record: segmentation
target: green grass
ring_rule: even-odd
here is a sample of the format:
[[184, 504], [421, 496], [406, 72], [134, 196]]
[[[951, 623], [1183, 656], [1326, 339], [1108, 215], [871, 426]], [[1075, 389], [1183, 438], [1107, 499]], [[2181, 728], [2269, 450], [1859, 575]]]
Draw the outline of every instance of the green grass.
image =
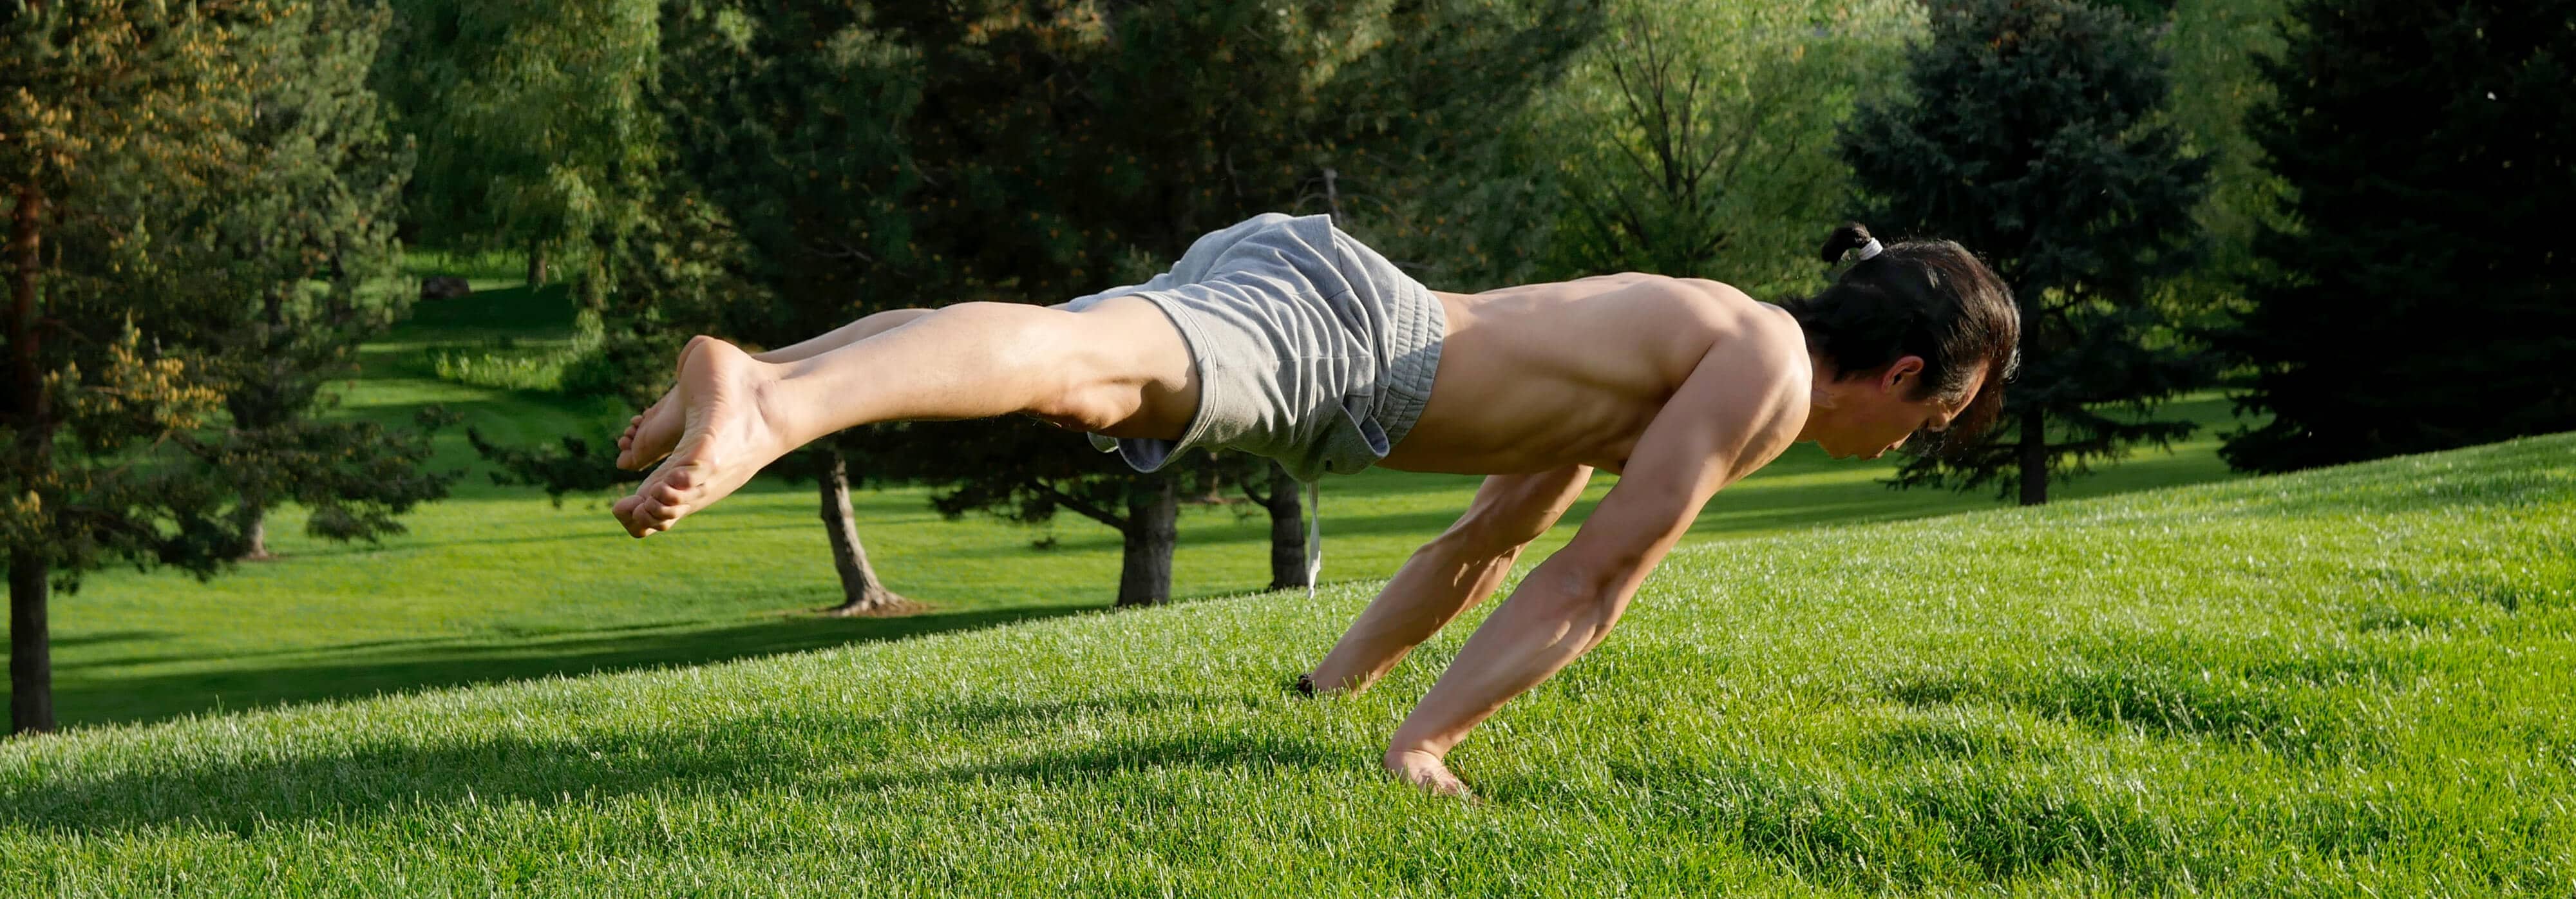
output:
[[[2568, 895], [2576, 886], [2576, 723], [2565, 713], [2576, 647], [2576, 434], [2358, 466], [1924, 520], [1815, 528], [1685, 545], [1649, 580], [1619, 632], [1590, 657], [1505, 709], [1451, 758], [1484, 800], [1471, 806], [1416, 795], [1376, 771], [1384, 739], [1475, 623], [1452, 627], [1368, 696], [1328, 701], [1293, 700], [1278, 685], [1324, 650], [1374, 583], [1335, 583], [1317, 602], [1276, 593], [850, 645], [726, 664], [519, 683], [72, 732], [0, 745], [0, 888], [46, 894], [1040, 895], [1085, 894], [1485, 895], [1942, 893], [2318, 895]], [[480, 593], [526, 593], [565, 617], [641, 615], [694, 591], [751, 615], [805, 598], [734, 593], [765, 566], [749, 561], [693, 583], [674, 568], [721, 558], [764, 511], [653, 548], [623, 547], [629, 596], [553, 582], [582, 573], [596, 514], [566, 511], [554, 543], [490, 545], [549, 575]], [[381, 629], [437, 631], [462, 592]], [[1413, 501], [1440, 491], [1391, 478], [1358, 482]], [[378, 558], [392, 586], [401, 551]]]

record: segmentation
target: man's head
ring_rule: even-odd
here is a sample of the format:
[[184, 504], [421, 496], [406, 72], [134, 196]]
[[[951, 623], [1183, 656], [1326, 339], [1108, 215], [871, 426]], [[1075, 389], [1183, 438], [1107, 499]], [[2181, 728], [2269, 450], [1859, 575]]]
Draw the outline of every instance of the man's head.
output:
[[1876, 241], [1857, 223], [1838, 229], [1822, 248], [1824, 261], [1833, 262], [1858, 249], [1862, 258], [1844, 270], [1833, 285], [1813, 296], [1780, 302], [1800, 323], [1831, 384], [1820, 383], [1817, 438], [1832, 455], [1871, 455], [1912, 442], [1930, 453], [1972, 442], [2000, 412], [2003, 386], [2018, 366], [2019, 316], [2009, 288], [1967, 250], [1947, 240], [1910, 241], [1871, 250]]

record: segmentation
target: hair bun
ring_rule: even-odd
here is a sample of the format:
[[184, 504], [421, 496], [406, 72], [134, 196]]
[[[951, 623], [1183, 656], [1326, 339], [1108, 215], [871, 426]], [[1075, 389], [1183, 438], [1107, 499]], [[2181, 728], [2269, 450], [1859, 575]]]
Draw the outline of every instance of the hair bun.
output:
[[1836, 230], [1823, 245], [1821, 256], [1823, 261], [1829, 263], [1839, 262], [1847, 252], [1860, 248], [1873, 239], [1867, 228], [1858, 222], [1847, 222]]

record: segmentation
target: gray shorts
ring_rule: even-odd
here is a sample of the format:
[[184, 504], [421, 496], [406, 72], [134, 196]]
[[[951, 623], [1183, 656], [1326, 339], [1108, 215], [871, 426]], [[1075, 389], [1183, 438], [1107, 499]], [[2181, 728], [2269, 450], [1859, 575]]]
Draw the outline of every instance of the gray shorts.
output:
[[1416, 423], [1429, 397], [1446, 328], [1444, 308], [1428, 290], [1374, 251], [1331, 226], [1329, 217], [1265, 213], [1198, 239], [1170, 270], [1140, 285], [1124, 286], [1074, 299], [1064, 306], [1077, 312], [1108, 298], [1133, 295], [1151, 301], [1173, 321], [1187, 344], [1201, 384], [1197, 411], [1179, 440], [1090, 438], [1103, 451], [1115, 450], [1136, 471], [1155, 471], [1192, 446], [1236, 450], [1274, 458], [1300, 480], [1312, 481], [1324, 473], [1355, 473], [1385, 457]]

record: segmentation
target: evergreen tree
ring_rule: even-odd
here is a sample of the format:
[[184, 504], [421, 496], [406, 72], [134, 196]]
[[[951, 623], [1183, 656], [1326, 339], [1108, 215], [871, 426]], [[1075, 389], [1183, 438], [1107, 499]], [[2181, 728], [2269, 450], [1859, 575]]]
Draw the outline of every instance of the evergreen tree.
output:
[[2154, 403], [2207, 378], [2204, 361], [2171, 339], [2165, 317], [2148, 299], [2152, 283], [2191, 262], [2190, 215], [2203, 195], [2208, 162], [2182, 154], [2180, 131], [2157, 115], [2168, 94], [2163, 62], [2147, 30], [2121, 13], [2064, 0], [1958, 0], [1933, 7], [1930, 39], [1909, 53], [1909, 97], [1868, 100], [1841, 133], [1841, 153], [1852, 165], [1873, 231], [1953, 238], [1984, 257], [2017, 294], [2023, 329], [2021, 375], [2011, 386], [1995, 438], [1911, 461], [1899, 472], [1898, 485], [1951, 483], [1965, 489], [1994, 483], [2029, 504], [2045, 502], [2051, 476], [2083, 473], [2089, 460], [2117, 457], [2139, 442], [2164, 445], [2194, 429], [2192, 423], [2152, 418]]
[[[398, 248], [392, 237], [410, 155], [389, 141], [366, 77], [389, 15], [380, 7], [362, 11], [340, 2], [295, 8], [300, 27], [276, 26], [256, 34], [272, 44], [254, 52], [267, 61], [241, 140], [261, 154], [239, 177], [212, 205], [215, 261], [226, 268], [182, 272], [181, 277], [205, 280], [220, 271], [241, 295], [256, 297], [256, 313], [222, 322], [208, 334], [220, 350], [230, 428], [204, 451], [236, 480], [235, 524], [244, 530], [248, 558], [267, 558], [265, 516], [279, 500], [294, 499], [313, 511], [314, 526], [355, 536], [392, 530], [386, 510], [399, 498], [430, 486], [370, 468], [325, 464], [333, 453], [377, 451], [364, 424], [316, 420], [325, 381], [353, 373], [356, 347], [387, 330], [413, 299], [410, 291], [380, 289], [394, 275]], [[231, 464], [233, 456], [275, 458], [276, 464]], [[350, 500], [376, 497], [373, 507]]]
[[2562, 363], [2576, 356], [2576, 311], [2563, 232], [2566, 209], [2576, 202], [2569, 147], [2575, 146], [2576, 3], [2392, 0], [2293, 3], [2285, 50], [2262, 65], [2275, 97], [2257, 108], [2249, 128], [2290, 190], [2287, 224], [2263, 227], [2254, 247], [2266, 264], [2250, 292], [2250, 309], [2215, 341], [2245, 365], [2240, 406], [2270, 412], [2270, 424], [2231, 436], [2221, 454], [2236, 468], [2272, 471], [2440, 449], [2576, 427], [2576, 391], [2568, 387]]
[[53, 728], [47, 612], [50, 591], [76, 589], [82, 574], [115, 559], [211, 575], [241, 555], [265, 505], [290, 497], [311, 506], [309, 529], [320, 537], [369, 539], [402, 529], [393, 517], [444, 490], [446, 478], [417, 472], [428, 445], [369, 424], [323, 425], [303, 420], [311, 394], [257, 402], [272, 418], [228, 421], [218, 414], [249, 382], [271, 375], [306, 383], [332, 354], [278, 334], [280, 326], [319, 325], [318, 342], [348, 338], [387, 313], [355, 296], [355, 279], [379, 268], [387, 247], [385, 200], [401, 174], [354, 81], [381, 21], [334, 3], [242, 2], [183, 7], [67, 0], [23, 3], [0, 25], [0, 82], [16, 87], [0, 104], [0, 187], [9, 211], [6, 397], [0, 397], [0, 439], [11, 448], [0, 468], [0, 532], [11, 590], [12, 727], [35, 732]]

